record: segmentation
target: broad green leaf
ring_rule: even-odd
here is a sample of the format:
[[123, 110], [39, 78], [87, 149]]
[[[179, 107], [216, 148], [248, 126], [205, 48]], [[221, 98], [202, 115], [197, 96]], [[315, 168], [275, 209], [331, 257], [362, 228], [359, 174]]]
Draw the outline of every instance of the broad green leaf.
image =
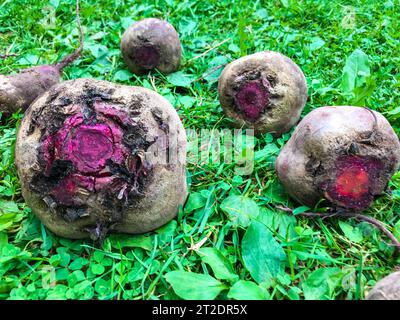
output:
[[239, 280], [241, 281], [236, 282], [231, 288], [228, 294], [228, 298], [239, 300], [264, 300], [268, 298], [268, 295], [266, 291], [261, 288], [255, 283], [251, 281]]
[[184, 209], [185, 209], [185, 212], [189, 213], [197, 209], [201, 208], [205, 206], [207, 201], [207, 198], [203, 196], [200, 192], [195, 192], [191, 193], [187, 202]]
[[342, 74], [341, 89], [344, 94], [348, 94], [352, 93], [354, 89], [361, 86], [365, 82], [365, 78], [370, 76], [370, 69], [368, 57], [364, 52], [359, 49], [357, 49], [347, 58]]
[[98, 275], [100, 275], [104, 273], [105, 269], [105, 268], [102, 264], [94, 263], [96, 264], [91, 264], [90, 268], [93, 273], [93, 274]]
[[126, 70], [118, 70], [114, 75], [114, 81], [128, 81], [133, 75], [133, 74]]
[[202, 75], [205, 80], [210, 83], [216, 82], [219, 78], [225, 65], [228, 63], [228, 59], [224, 56], [217, 56], [210, 61], [208, 65], [208, 70]]
[[324, 46], [325, 45], [325, 41], [318, 37], [313, 37], [311, 40], [311, 42], [308, 47], [310, 51], [314, 51]]
[[302, 284], [303, 293], [306, 300], [325, 300], [334, 298], [333, 293], [334, 289], [338, 286], [343, 276], [343, 274], [340, 268], [332, 267], [334, 268], [321, 268], [316, 270], [311, 273], [308, 277]]
[[191, 19], [189, 19], [185, 17], [179, 21], [179, 31], [180, 33], [185, 35], [188, 36], [193, 33], [197, 25], [197, 22]]
[[12, 201], [8, 201], [0, 200], [0, 212], [1, 214], [6, 213], [19, 213], [19, 209], [17, 204], [16, 203]]
[[221, 209], [228, 214], [230, 219], [233, 223], [234, 227], [235, 226], [247, 227], [251, 223], [251, 219], [253, 219], [257, 217], [260, 211], [257, 203], [253, 200], [245, 196], [239, 195], [231, 195], [225, 199], [221, 204]]
[[227, 289], [227, 287], [219, 281], [212, 277], [208, 275], [188, 272], [182, 271], [173, 271], [166, 274], [165, 277], [166, 281], [171, 284], [172, 287], [176, 294], [180, 297], [187, 300], [211, 300], [215, 299], [222, 290]]
[[279, 235], [286, 239], [288, 239], [296, 237], [295, 227], [296, 219], [295, 217], [282, 212], [274, 211], [270, 210], [266, 208], [262, 208], [259, 215], [257, 219], [271, 229], [278, 231]]
[[216, 278], [219, 279], [224, 279], [230, 281], [235, 281], [239, 278], [235, 273], [231, 263], [218, 249], [209, 247], [211, 248], [201, 248], [198, 252], [201, 258], [204, 263], [209, 264], [213, 271]]
[[361, 242], [363, 239], [362, 231], [358, 228], [355, 228], [349, 224], [345, 222], [341, 221], [339, 221], [339, 225], [345, 236], [351, 241], [357, 243]]
[[255, 281], [259, 283], [269, 280], [284, 272], [284, 270], [287, 259], [286, 255], [280, 244], [274, 239], [273, 235], [266, 226], [259, 222], [253, 221], [247, 230], [242, 241], [242, 255], [245, 266]]
[[135, 235], [131, 236], [125, 235], [113, 235], [109, 237], [109, 238], [111, 245], [115, 248], [134, 247], [138, 247], [148, 251], [152, 250], [153, 246], [152, 239], [151, 237], [142, 235]]
[[8, 237], [7, 233], [4, 232], [0, 232], [0, 252], [2, 248], [8, 244]]
[[301, 206], [296, 208], [293, 210], [293, 215], [297, 215], [301, 213], [303, 213], [310, 209], [309, 207], [305, 206]]
[[193, 76], [188, 75], [182, 72], [183, 71], [178, 71], [167, 76], [167, 81], [171, 84], [175, 86], [185, 87], [189, 87], [193, 80]]
[[[400, 219], [394, 226], [393, 233], [396, 238], [400, 241]], [[1, 235], [1, 232], [0, 234]], [[0, 238], [1, 240], [1, 237]], [[0, 242], [1, 244], [1, 241]]]
[[268, 11], [264, 8], [260, 9], [258, 9], [254, 14], [257, 18], [264, 19], [268, 17]]

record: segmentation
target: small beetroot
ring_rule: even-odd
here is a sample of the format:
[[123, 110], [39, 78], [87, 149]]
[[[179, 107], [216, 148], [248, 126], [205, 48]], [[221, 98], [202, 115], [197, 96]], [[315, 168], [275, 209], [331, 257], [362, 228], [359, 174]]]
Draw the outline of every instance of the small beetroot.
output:
[[54, 85], [60, 82], [60, 79], [63, 68], [70, 64], [80, 56], [83, 48], [83, 34], [79, 16], [79, 0], [76, 0], [76, 7], [77, 23], [80, 30], [80, 46], [71, 54], [62, 59], [61, 61], [53, 65], [43, 65], [26, 69], [17, 74], [8, 76], [0, 75], [0, 112], [8, 115], [22, 109], [24, 112], [34, 100]]
[[124, 59], [130, 71], [136, 74], [142, 74], [148, 72], [149, 70], [156, 69], [165, 74], [176, 71], [179, 67], [182, 52], [178, 34], [172, 25], [166, 21], [154, 18], [147, 18], [134, 23], [124, 32], [121, 42], [121, 51]]
[[400, 300], [400, 270], [389, 275], [378, 281], [371, 291], [367, 294], [366, 300]]
[[298, 125], [289, 141], [285, 145], [277, 158], [276, 165], [278, 176], [288, 193], [296, 200], [301, 203], [312, 207], [323, 197], [336, 206], [356, 211], [362, 211], [371, 205], [375, 197], [383, 192], [392, 176], [400, 166], [400, 141], [389, 123], [380, 113], [361, 107], [341, 106], [339, 107], [325, 107], [317, 108], [306, 116]]
[[15, 160], [25, 201], [48, 228], [58, 235], [70, 238], [92, 238], [100, 241], [107, 232], [141, 233], [157, 228], [174, 217], [186, 196], [185, 161], [186, 135], [177, 113], [167, 100], [151, 90], [139, 87], [122, 86], [93, 79], [79, 79], [65, 82], [54, 86], [32, 104], [25, 115], [17, 135]]
[[232, 62], [226, 66], [221, 75], [218, 86], [220, 103], [227, 116], [233, 119], [238, 127], [254, 128], [256, 132], [262, 133], [269, 132], [276, 136], [286, 132], [298, 121], [307, 99], [307, 87], [305, 78], [301, 70], [291, 59], [277, 52], [265, 51], [246, 56]]

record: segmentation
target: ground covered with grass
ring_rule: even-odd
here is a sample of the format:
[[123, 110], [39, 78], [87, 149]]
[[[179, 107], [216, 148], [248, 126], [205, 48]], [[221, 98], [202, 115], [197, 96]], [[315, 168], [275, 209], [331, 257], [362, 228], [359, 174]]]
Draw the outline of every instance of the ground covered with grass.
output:
[[[113, 235], [107, 237], [102, 248], [96, 248], [91, 241], [73, 241], [60, 238], [50, 233], [33, 215], [22, 199], [13, 157], [16, 130], [22, 115], [16, 114], [0, 121], [0, 299], [294, 299], [362, 299], [376, 281], [393, 271], [400, 262], [388, 240], [372, 226], [352, 220], [314, 219], [292, 216], [275, 208], [280, 205], [291, 207], [298, 213], [310, 210], [291, 201], [282, 189], [274, 170], [274, 160], [291, 133], [277, 139], [268, 134], [256, 137], [254, 148], [254, 169], [250, 175], [239, 175], [234, 164], [190, 161], [187, 168], [190, 198], [176, 219], [156, 231], [137, 236]], [[400, 14], [397, 0], [379, 1], [222, 1], [169, 0], [159, 1], [86, 0], [81, 3], [81, 19], [85, 29], [85, 48], [83, 57], [66, 69], [64, 79], [90, 77], [151, 88], [167, 98], [177, 110], [186, 128], [191, 130], [233, 128], [230, 120], [224, 117], [218, 101], [217, 80], [223, 65], [244, 55], [264, 50], [278, 51], [292, 58], [302, 69], [306, 76], [309, 88], [309, 99], [302, 116], [315, 108], [327, 105], [365, 105], [384, 114], [400, 135]], [[17, 54], [1, 60], [0, 73], [7, 74], [38, 64], [54, 63], [77, 46], [78, 34], [75, 23], [74, 0], [26, 1], [3, 0], [0, 4], [0, 52]], [[133, 21], [145, 17], [166, 18], [178, 29], [183, 47], [183, 61], [179, 72], [166, 76], [155, 73], [138, 77], [128, 72], [120, 55], [119, 44], [122, 33]], [[374, 206], [365, 212], [383, 222], [400, 240], [400, 171], [391, 180], [388, 191], [376, 200]], [[197, 147], [202, 150], [207, 149], [210, 141], [206, 136]], [[327, 211], [327, 203], [321, 202], [313, 211]], [[244, 147], [238, 147], [236, 153], [250, 152]]]

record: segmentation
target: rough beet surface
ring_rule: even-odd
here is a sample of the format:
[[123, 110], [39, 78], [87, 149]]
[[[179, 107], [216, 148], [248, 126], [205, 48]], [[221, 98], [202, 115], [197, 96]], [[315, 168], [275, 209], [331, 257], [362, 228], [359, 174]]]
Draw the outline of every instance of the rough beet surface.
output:
[[313, 207], [320, 199], [324, 197], [336, 206], [358, 211], [362, 211], [370, 206], [376, 196], [382, 193], [391, 177], [400, 166], [400, 145], [399, 140], [389, 123], [380, 113], [361, 107], [340, 106], [342, 107], [322, 107], [311, 112], [301, 121], [290, 139], [282, 150], [277, 159], [276, 166], [279, 178], [290, 195], [300, 203]]
[[0, 75], [0, 112], [7, 114], [7, 115], [15, 112], [21, 109], [25, 111], [33, 101], [51, 87], [60, 82], [60, 70], [58, 67], [51, 65], [44, 65], [23, 70], [17, 74], [8, 76]]
[[160, 54], [156, 47], [152, 45], [145, 45], [135, 50], [135, 51], [133, 55], [135, 63], [140, 66], [144, 69], [149, 69], [149, 70], [154, 68], [159, 64], [160, 60]]
[[307, 87], [305, 78], [300, 68], [289, 58], [277, 52], [265, 51], [243, 57], [232, 62], [225, 67], [219, 80], [218, 87], [220, 103], [227, 116], [233, 119], [236, 125], [240, 127], [252, 128], [259, 133], [271, 132], [276, 137], [288, 131], [299, 119], [307, 99]]
[[373, 289], [367, 294], [366, 300], [400, 300], [400, 270], [389, 275], [377, 282]]
[[22, 186], [22, 193], [27, 203], [48, 228], [57, 234], [65, 237], [102, 239], [107, 232], [119, 232], [136, 233], [148, 231], [162, 225], [174, 217], [186, 197], [185, 158], [186, 135], [178, 116], [172, 106], [163, 98], [153, 91], [137, 87], [120, 86], [104, 81], [89, 79], [71, 80], [55, 86], [37, 100], [29, 109], [23, 120], [17, 136], [16, 163]]
[[156, 69], [165, 74], [176, 71], [179, 67], [182, 52], [178, 33], [171, 24], [164, 20], [153, 18], [147, 18], [134, 23], [125, 31], [121, 40], [121, 51], [124, 59], [130, 71], [136, 74], [142, 74], [148, 72], [149, 70]]

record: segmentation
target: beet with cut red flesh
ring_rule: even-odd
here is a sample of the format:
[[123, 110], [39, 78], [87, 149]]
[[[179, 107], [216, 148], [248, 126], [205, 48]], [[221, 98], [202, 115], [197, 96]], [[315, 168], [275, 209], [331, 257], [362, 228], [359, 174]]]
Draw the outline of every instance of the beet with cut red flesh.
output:
[[310, 113], [299, 123], [292, 136], [280, 152], [276, 162], [278, 176], [288, 193], [296, 200], [301, 203], [312, 207], [322, 198], [327, 198], [334, 206], [356, 211], [361, 211], [367, 208], [372, 204], [374, 197], [384, 192], [389, 180], [399, 167], [400, 163], [400, 141], [389, 123], [380, 113], [362, 107], [340, 106], [338, 107], [323, 107], [316, 109]]
[[243, 57], [232, 62], [225, 67], [219, 80], [218, 87], [220, 103], [227, 116], [233, 119], [237, 126], [254, 129], [258, 133], [264, 133], [268, 132], [278, 136], [290, 130], [298, 121], [307, 99], [307, 86], [305, 78], [300, 68], [289, 58], [279, 53], [271, 51], [264, 51]]
[[158, 69], [161, 73], [168, 74], [175, 71], [179, 68], [182, 53], [181, 46], [178, 34], [172, 25], [166, 21], [154, 18], [147, 18], [134, 23], [125, 31], [121, 40], [121, 51], [124, 59], [130, 71], [136, 74], [142, 74], [154, 69]]
[[141, 233], [157, 228], [173, 218], [186, 197], [185, 163], [186, 137], [184, 129], [176, 112], [167, 100], [151, 90], [139, 87], [122, 86], [93, 79], [80, 79], [64, 82], [53, 87], [34, 102], [25, 115], [17, 135], [15, 160], [22, 187], [22, 193], [27, 203], [48, 228], [58, 235], [70, 238], [85, 238], [102, 239], [107, 232]]

